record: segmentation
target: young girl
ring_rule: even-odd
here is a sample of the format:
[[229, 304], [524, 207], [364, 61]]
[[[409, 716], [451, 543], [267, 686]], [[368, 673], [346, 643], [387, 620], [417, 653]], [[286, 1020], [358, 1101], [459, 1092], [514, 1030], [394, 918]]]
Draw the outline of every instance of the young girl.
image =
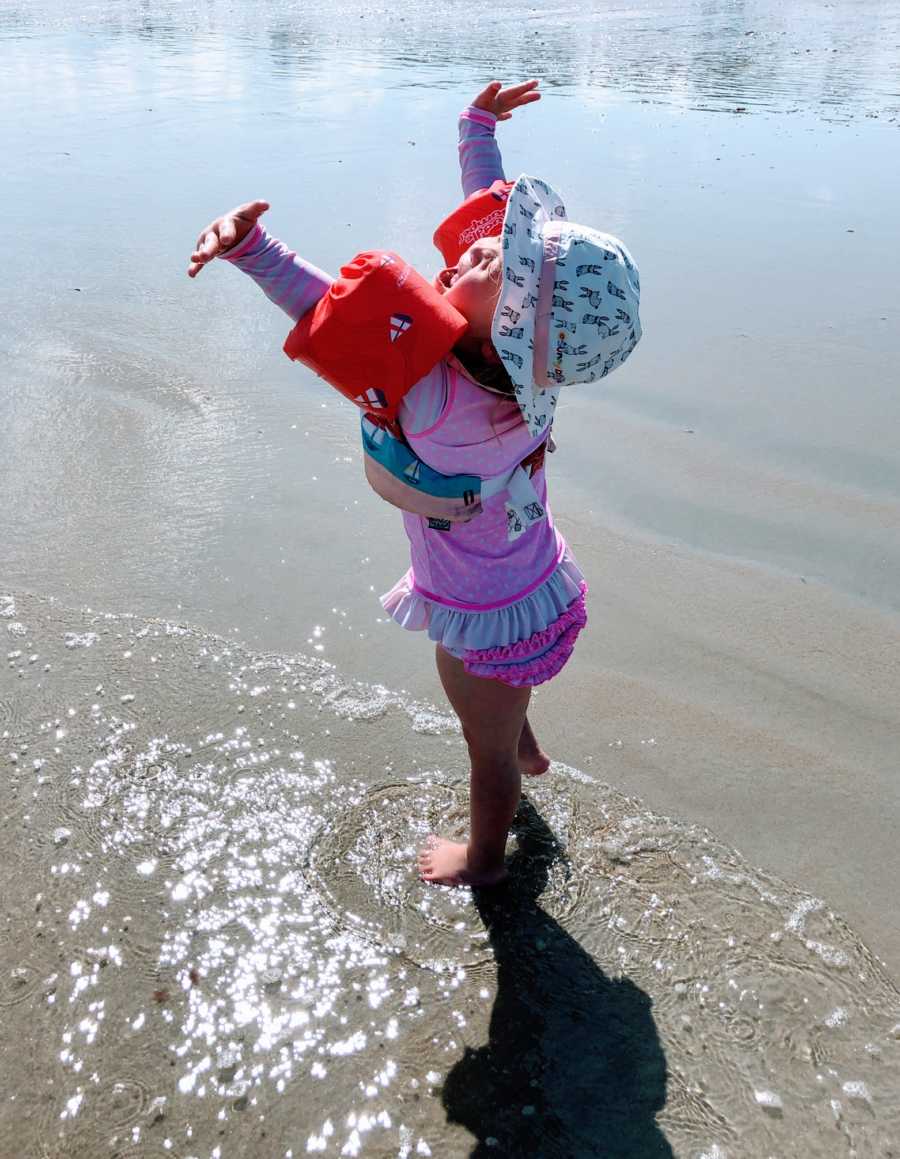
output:
[[217, 219], [201, 233], [188, 272], [192, 278], [212, 259], [221, 256], [248, 274], [296, 323], [284, 350], [316, 370], [362, 409], [367, 478], [379, 493], [402, 508], [413, 566], [381, 600], [392, 618], [409, 630], [426, 630], [435, 643], [439, 677], [462, 726], [470, 757], [470, 834], [466, 844], [432, 836], [417, 856], [421, 879], [447, 885], [489, 886], [503, 879], [506, 838], [520, 798], [521, 775], [542, 775], [550, 765], [525, 715], [532, 689], [562, 670], [586, 621], [584, 577], [555, 526], [547, 503], [544, 463], [559, 385], [598, 380], [626, 359], [640, 337], [638, 272], [620, 241], [569, 221], [558, 195], [546, 183], [523, 175], [513, 184], [505, 180], [494, 136], [495, 121], [508, 119], [514, 109], [540, 99], [535, 80], [505, 89], [494, 81], [478, 95], [460, 118], [460, 158], [465, 202], [440, 225], [434, 237], [446, 264], [430, 286], [395, 253], [362, 253], [333, 280], [266, 234], [258, 220], [269, 203], [252, 201]]

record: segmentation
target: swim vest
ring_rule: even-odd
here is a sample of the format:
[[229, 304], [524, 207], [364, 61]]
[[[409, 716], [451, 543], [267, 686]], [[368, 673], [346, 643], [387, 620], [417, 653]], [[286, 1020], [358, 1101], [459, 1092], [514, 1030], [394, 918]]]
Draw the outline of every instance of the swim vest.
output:
[[[362, 410], [361, 429], [366, 478], [376, 493], [394, 505], [429, 519], [431, 527], [446, 531], [453, 522], [467, 522], [482, 511], [482, 478], [471, 474], [447, 476], [435, 471], [415, 455], [396, 421], [402, 399], [419, 380], [447, 356], [467, 328], [467, 321], [441, 294], [396, 253], [378, 250], [359, 253], [341, 272], [324, 296], [299, 320], [285, 342], [283, 351], [293, 360], [302, 362]], [[460, 254], [477, 238], [499, 234], [511, 183], [499, 181], [471, 196], [439, 225], [434, 238], [448, 265], [455, 265]], [[521, 464], [530, 476], [543, 465], [544, 443]]]
[[436, 527], [469, 520], [481, 512], [481, 478], [470, 474], [447, 476], [433, 470], [413, 453], [396, 419], [401, 401], [412, 386], [447, 356], [469, 323], [442, 295], [397, 254], [386, 251], [371, 251], [358, 254], [341, 272], [321, 300], [299, 320], [283, 346], [290, 359], [303, 362], [362, 410], [361, 429], [366, 478], [376, 493], [394, 505], [435, 521]]

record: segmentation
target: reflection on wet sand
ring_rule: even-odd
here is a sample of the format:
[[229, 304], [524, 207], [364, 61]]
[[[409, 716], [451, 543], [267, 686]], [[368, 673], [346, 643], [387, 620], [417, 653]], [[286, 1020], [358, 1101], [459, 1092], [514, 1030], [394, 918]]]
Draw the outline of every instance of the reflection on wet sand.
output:
[[609, 1159], [664, 1159], [675, 1154], [655, 1121], [666, 1102], [666, 1060], [652, 1014], [651, 998], [627, 977], [610, 978], [575, 939], [538, 903], [548, 884], [548, 868], [567, 859], [557, 837], [525, 796], [513, 826], [518, 849], [510, 862], [510, 879], [499, 889], [474, 892], [474, 904], [486, 927], [496, 963], [496, 993], [486, 1046], [467, 1050], [445, 1080], [442, 1099], [449, 1120], [464, 1125], [478, 1140], [472, 1158], [540, 1156], [544, 1159], [589, 1159], [601, 1154]]
[[300, 655], [255, 655], [179, 624], [66, 610], [18, 593], [2, 593], [0, 619], [8, 660], [0, 672], [0, 764], [5, 774], [0, 827], [0, 868], [8, 900], [0, 937], [0, 1004], [7, 1041], [25, 1044], [0, 1105], [0, 1157], [147, 1156], [283, 1159], [288, 1152], [355, 1156], [488, 1155], [629, 1159], [784, 1154], [802, 1137], [805, 1159], [886, 1155], [900, 1127], [894, 1091], [900, 1050], [897, 989], [855, 933], [822, 902], [756, 869], [704, 830], [655, 815], [638, 801], [562, 764], [530, 786], [513, 834], [512, 879], [494, 894], [422, 886], [414, 869], [415, 849], [430, 829], [453, 834], [467, 822], [463, 744], [447, 716], [382, 687], [346, 681], [331, 665]]

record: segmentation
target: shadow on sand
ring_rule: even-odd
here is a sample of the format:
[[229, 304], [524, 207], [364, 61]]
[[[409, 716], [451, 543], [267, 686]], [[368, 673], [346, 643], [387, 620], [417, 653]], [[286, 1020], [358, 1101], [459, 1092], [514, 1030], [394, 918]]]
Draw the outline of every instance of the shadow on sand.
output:
[[666, 1099], [666, 1062], [651, 1012], [651, 999], [630, 980], [608, 978], [592, 959], [536, 902], [547, 884], [549, 867], [566, 856], [553, 833], [524, 796], [514, 823], [519, 848], [510, 862], [510, 878], [500, 887], [475, 893], [475, 903], [488, 931], [498, 968], [498, 988], [486, 1046], [468, 1050], [447, 1076], [442, 1097], [448, 1121], [464, 1125], [478, 1140], [470, 1154], [475, 1159], [538, 1157], [548, 1159], [672, 1159], [674, 1153], [654, 1120]]

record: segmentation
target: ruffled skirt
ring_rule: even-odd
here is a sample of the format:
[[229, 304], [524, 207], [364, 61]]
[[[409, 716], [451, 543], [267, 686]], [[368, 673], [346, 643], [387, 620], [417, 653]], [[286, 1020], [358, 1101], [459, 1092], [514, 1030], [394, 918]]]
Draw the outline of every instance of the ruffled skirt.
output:
[[457, 610], [428, 599], [414, 589], [412, 570], [408, 571], [381, 599], [382, 605], [394, 621], [407, 630], [427, 630], [429, 637], [463, 662], [467, 672], [480, 677], [495, 679], [516, 687], [540, 685], [560, 672], [571, 655], [578, 635], [587, 622], [585, 599], [587, 585], [575, 559], [567, 548], [556, 569], [547, 580], [527, 596], [502, 608], [479, 612]]

